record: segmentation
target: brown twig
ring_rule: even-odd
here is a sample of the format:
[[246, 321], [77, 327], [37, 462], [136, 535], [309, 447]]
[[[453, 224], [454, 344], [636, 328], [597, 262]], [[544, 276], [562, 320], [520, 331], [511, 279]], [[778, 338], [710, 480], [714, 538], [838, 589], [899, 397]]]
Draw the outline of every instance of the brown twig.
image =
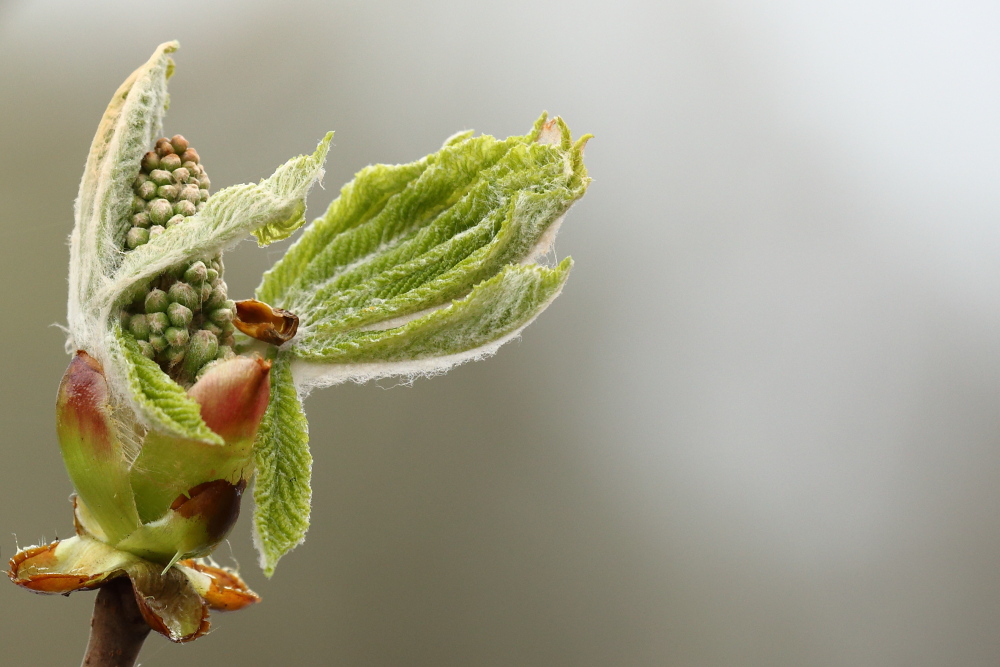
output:
[[150, 627], [143, 618], [136, 603], [131, 583], [127, 577], [121, 577], [110, 582], [99, 590], [92, 619], [90, 640], [82, 663], [82, 667], [132, 667], [135, 663], [144, 641], [150, 631]]

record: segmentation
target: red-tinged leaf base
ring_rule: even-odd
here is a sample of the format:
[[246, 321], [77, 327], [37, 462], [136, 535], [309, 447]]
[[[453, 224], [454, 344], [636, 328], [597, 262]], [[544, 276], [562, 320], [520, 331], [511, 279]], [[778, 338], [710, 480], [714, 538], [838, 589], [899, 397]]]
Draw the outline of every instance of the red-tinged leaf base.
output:
[[209, 628], [209, 609], [225, 611], [238, 610], [260, 600], [234, 572], [188, 560], [162, 572], [162, 566], [109, 546], [86, 535], [23, 550], [10, 560], [7, 575], [15, 584], [38, 593], [67, 595], [73, 591], [95, 589], [119, 577], [128, 576], [139, 610], [150, 627], [174, 642], [181, 643], [191, 641], [205, 634]]

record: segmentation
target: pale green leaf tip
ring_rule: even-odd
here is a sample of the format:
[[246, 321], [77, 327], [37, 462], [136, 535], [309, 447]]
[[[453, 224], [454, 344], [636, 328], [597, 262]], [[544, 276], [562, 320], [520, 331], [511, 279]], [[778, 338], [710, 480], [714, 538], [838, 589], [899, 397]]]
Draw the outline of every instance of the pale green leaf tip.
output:
[[[279, 223], [272, 223], [251, 232], [256, 239], [259, 247], [264, 247], [274, 242], [286, 239], [305, 223], [305, 192], [302, 199], [292, 215]], [[305, 189], [307, 190], [316, 182], [322, 179], [324, 173], [323, 167], [335, 132], [329, 131], [319, 143], [315, 151], [309, 156], [302, 155], [289, 161], [286, 165], [297, 162], [296, 167], [307, 174], [311, 172], [310, 177]]]

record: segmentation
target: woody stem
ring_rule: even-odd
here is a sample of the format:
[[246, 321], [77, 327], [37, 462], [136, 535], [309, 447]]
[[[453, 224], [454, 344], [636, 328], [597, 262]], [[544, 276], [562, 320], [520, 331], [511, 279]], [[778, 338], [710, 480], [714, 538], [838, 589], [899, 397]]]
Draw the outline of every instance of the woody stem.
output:
[[121, 577], [110, 582], [99, 590], [92, 619], [90, 639], [81, 667], [132, 667], [135, 663], [144, 641], [150, 631], [150, 627], [143, 618], [136, 603], [131, 583], [127, 577]]

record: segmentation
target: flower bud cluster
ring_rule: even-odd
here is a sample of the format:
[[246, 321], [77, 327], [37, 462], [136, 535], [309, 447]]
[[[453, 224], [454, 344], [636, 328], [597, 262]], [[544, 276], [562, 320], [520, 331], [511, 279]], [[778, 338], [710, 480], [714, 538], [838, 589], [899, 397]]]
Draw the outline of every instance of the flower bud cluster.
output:
[[[173, 267], [153, 280], [146, 291], [137, 295], [122, 313], [122, 327], [135, 337], [143, 353], [158, 362], [163, 370], [182, 383], [191, 384], [205, 366], [216, 359], [233, 357], [235, 303], [228, 298], [220, 254]], [[132, 225], [125, 238], [125, 251], [135, 249], [174, 225], [183, 224], [203, 207], [209, 195], [210, 182], [197, 153], [180, 134], [169, 139], [161, 138], [156, 142], [155, 149], [145, 154], [141, 163], [141, 170], [133, 185], [134, 192]]]

